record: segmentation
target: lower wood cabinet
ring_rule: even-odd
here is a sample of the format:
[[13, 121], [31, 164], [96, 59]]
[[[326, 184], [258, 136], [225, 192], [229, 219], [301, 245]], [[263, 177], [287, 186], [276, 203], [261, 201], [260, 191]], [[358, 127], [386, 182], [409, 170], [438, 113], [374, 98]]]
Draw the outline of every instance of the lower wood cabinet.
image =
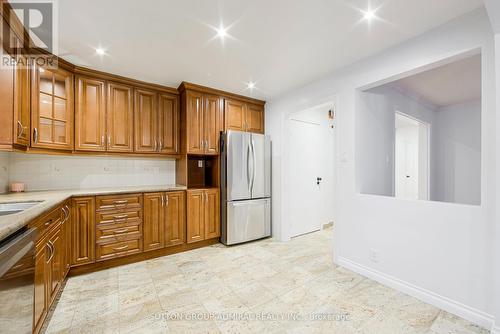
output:
[[153, 250], [184, 243], [185, 209], [185, 196], [183, 191], [178, 192], [168, 192], [150, 193], [144, 194], [144, 218], [143, 241], [144, 251]]
[[215, 238], [220, 236], [220, 212], [219, 189], [196, 189], [196, 190], [187, 190], [187, 242], [191, 243], [209, 239]]
[[72, 200], [72, 212], [71, 235], [71, 265], [76, 266], [95, 262], [95, 197], [79, 197]]
[[33, 332], [38, 333], [43, 325], [45, 318], [50, 307], [58, 293], [66, 276], [68, 267], [67, 262], [68, 241], [67, 223], [70, 218], [67, 203], [55, 209], [50, 214], [43, 216], [36, 224], [39, 232], [36, 243], [34, 289], [34, 323]]

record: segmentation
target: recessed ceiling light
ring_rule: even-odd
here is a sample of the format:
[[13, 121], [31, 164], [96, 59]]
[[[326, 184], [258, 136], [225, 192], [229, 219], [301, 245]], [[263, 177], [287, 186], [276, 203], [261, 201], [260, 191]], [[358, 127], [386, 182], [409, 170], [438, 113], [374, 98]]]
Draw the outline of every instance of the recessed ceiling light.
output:
[[363, 12], [364, 14], [363, 19], [369, 21], [370, 21], [376, 17], [375, 12], [377, 11], [369, 9]]
[[247, 88], [252, 90], [253, 89], [255, 88], [255, 84], [254, 82], [251, 82], [247, 83]]
[[219, 28], [216, 29], [217, 35], [218, 38], [223, 39], [227, 36], [227, 28], [224, 28], [222, 24], [221, 24]]
[[96, 48], [96, 50], [95, 50], [97, 55], [105, 55], [105, 50], [101, 48]]

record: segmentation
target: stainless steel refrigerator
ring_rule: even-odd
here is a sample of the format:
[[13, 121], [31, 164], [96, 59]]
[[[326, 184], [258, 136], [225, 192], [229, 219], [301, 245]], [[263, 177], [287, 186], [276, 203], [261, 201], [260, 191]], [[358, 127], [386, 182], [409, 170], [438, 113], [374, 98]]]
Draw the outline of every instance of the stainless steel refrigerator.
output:
[[269, 136], [236, 131], [228, 131], [221, 135], [221, 209], [222, 216], [221, 241], [227, 245], [231, 245], [271, 236], [271, 142]]

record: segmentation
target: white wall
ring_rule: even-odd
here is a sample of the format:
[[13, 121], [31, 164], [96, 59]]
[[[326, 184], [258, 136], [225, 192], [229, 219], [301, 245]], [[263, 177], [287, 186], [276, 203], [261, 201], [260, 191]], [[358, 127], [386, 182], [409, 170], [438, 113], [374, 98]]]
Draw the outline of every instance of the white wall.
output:
[[124, 186], [154, 185], [175, 184], [175, 160], [138, 158], [112, 157], [61, 156], [36, 154], [12, 153], [5, 153], [0, 156], [0, 185], [2, 185], [2, 156], [8, 155], [8, 183], [17, 181], [26, 183], [28, 191], [43, 190], [73, 189], [103, 187]]
[[[338, 154], [337, 202], [332, 204], [336, 207], [336, 226], [334, 236], [334, 257], [336, 262], [373, 277], [466, 318], [486, 326], [491, 325], [493, 310], [493, 240], [495, 209], [495, 156], [494, 61], [493, 36], [485, 11], [480, 9], [425, 34], [394, 47], [380, 54], [347, 67], [317, 81], [272, 100], [267, 104], [266, 129], [273, 139], [273, 230], [276, 236], [284, 240], [288, 239], [285, 208], [287, 185], [282, 173], [288, 148], [283, 136], [286, 115], [331, 100], [333, 96], [338, 98], [337, 121]], [[416, 69], [438, 63], [445, 59], [475, 48], [482, 48], [483, 69], [482, 128], [482, 206], [473, 206], [427, 201], [411, 201], [379, 196], [357, 194], [355, 185], [356, 109], [357, 88], [388, 78], [395, 79], [406, 76]], [[369, 260], [370, 248], [379, 250], [379, 263], [374, 263]]]
[[[500, 333], [500, 210], [497, 209], [495, 224], [495, 261], [495, 288], [494, 292], [496, 297], [495, 310], [495, 318], [496, 320], [495, 333]], [[496, 128], [500, 130], [500, 12], [496, 10], [497, 33], [495, 37], [495, 43], [496, 55], [495, 59], [496, 79], [496, 116], [497, 114], [496, 123]], [[496, 175], [500, 175], [500, 136], [497, 134], [496, 159]], [[497, 194], [500, 194], [500, 177], [497, 177], [496, 184]], [[497, 195], [496, 202], [497, 203], [496, 207], [500, 209], [500, 196]], [[495, 4], [500, 8], [500, 2]]]
[[435, 120], [432, 127], [432, 167], [431, 200], [477, 205], [481, 204], [481, 101], [474, 101], [466, 103], [444, 107], [437, 110]]

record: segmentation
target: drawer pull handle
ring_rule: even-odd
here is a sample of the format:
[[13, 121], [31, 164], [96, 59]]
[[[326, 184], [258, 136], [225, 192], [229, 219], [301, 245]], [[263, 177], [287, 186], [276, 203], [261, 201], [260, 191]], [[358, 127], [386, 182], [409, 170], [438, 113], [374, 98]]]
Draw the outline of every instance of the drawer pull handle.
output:
[[124, 250], [128, 248], [128, 244], [120, 247], [118, 247], [112, 249], [116, 251], [123, 250]]
[[112, 217], [115, 219], [119, 219], [117, 220], [121, 219], [125, 219], [128, 218], [128, 215], [126, 214], [122, 215], [116, 215]]
[[128, 200], [118, 200], [114, 201], [114, 204], [127, 204], [128, 202]]
[[46, 221], [44, 225], [47, 226], [49, 226], [51, 223], [52, 225], [53, 219], [51, 219], [47, 221], [47, 223]]
[[114, 230], [113, 233], [116, 234], [124, 233], [128, 231], [128, 229], [126, 228], [125, 228], [118, 230]]

